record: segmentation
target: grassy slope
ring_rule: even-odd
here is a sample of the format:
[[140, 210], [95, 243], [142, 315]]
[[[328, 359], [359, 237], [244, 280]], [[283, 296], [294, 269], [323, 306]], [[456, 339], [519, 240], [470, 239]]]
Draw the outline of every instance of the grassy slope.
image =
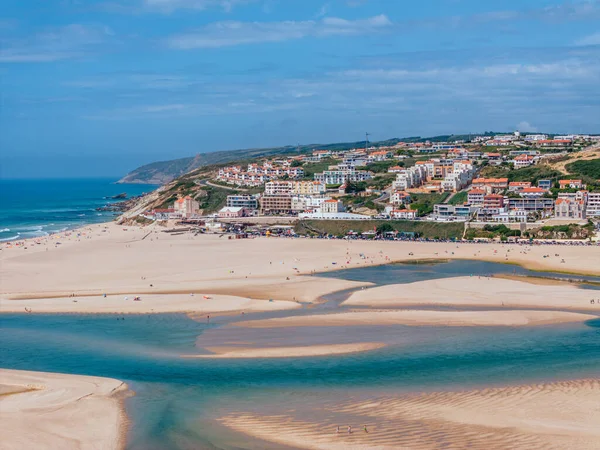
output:
[[395, 230], [405, 232], [417, 232], [421, 237], [428, 238], [458, 238], [462, 237], [464, 226], [462, 223], [440, 223], [416, 221], [388, 221], [384, 220], [354, 221], [307, 220], [301, 220], [296, 226], [296, 232], [303, 234], [308, 234], [317, 232], [336, 236], [345, 235], [350, 231], [362, 232], [374, 230], [380, 225], [385, 224], [390, 224]]

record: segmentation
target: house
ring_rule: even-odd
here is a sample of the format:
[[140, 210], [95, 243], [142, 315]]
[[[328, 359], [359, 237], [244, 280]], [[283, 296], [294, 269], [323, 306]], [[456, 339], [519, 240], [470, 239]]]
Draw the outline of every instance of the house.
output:
[[395, 191], [390, 197], [390, 202], [395, 205], [399, 205], [406, 204], [404, 205], [411, 203], [411, 198], [410, 194], [404, 191]]
[[585, 189], [586, 186], [582, 183], [582, 180], [559, 180], [559, 185], [560, 189]]
[[508, 178], [478, 178], [474, 179], [472, 183], [474, 188], [482, 189], [490, 193], [499, 193], [507, 189], [508, 185]]
[[433, 219], [439, 221], [465, 221], [469, 220], [472, 216], [480, 208], [470, 205], [458, 205], [440, 204], [436, 204], [434, 207]]
[[154, 217], [155, 220], [169, 220], [174, 215], [175, 211], [172, 207], [167, 209], [156, 209], [152, 210], [150, 214]]
[[512, 160], [515, 169], [518, 169], [530, 166], [534, 163], [534, 159], [532, 156], [526, 155], [521, 155], [517, 156]]
[[491, 221], [501, 223], [523, 223], [527, 222], [528, 213], [524, 210], [513, 209], [509, 210], [504, 209], [493, 215], [492, 214]]
[[193, 199], [189, 196], [185, 196], [175, 201], [173, 207], [174, 213], [179, 214], [184, 218], [189, 218], [198, 213], [199, 209], [199, 203]]
[[402, 167], [398, 166], [393, 166], [389, 168], [388, 169], [388, 173], [400, 173], [404, 170]]
[[511, 192], [518, 192], [525, 188], [530, 188], [531, 186], [531, 182], [510, 182], [508, 185], [508, 191]]
[[417, 210], [403, 209], [401, 210], [392, 210], [390, 213], [390, 217], [394, 219], [407, 220], [413, 220], [417, 218], [418, 212]]
[[488, 208], [503, 208], [504, 206], [504, 196], [503, 196], [499, 194], [489, 194], [484, 197], [483, 207]]
[[526, 198], [538, 198], [543, 197], [546, 193], [547, 191], [541, 188], [537, 187], [528, 187], [520, 190], [518, 193], [521, 197]]
[[483, 205], [484, 203], [484, 198], [486, 193], [487, 192], [481, 189], [472, 189], [468, 192], [467, 199], [468, 203], [472, 205]]
[[220, 210], [217, 214], [219, 218], [235, 218], [246, 217], [248, 214], [248, 210], [243, 207], [228, 207], [226, 206]]
[[586, 219], [586, 205], [584, 199], [558, 198], [555, 203], [555, 217], [562, 219]]
[[543, 189], [546, 190], [550, 190], [552, 187], [552, 180], [538, 180], [538, 187]]
[[320, 211], [322, 213], [335, 213], [344, 212], [344, 206], [342, 202], [338, 200], [334, 199], [328, 199], [330, 200], [326, 200], [321, 204]]

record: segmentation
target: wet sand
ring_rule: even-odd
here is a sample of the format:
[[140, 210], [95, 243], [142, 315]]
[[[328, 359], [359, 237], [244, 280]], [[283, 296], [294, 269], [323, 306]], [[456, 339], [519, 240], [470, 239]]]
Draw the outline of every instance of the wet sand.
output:
[[361, 352], [381, 348], [386, 345], [382, 343], [375, 343], [364, 342], [364, 343], [299, 346], [284, 346], [278, 347], [256, 348], [222, 347], [206, 347], [206, 349], [214, 354], [198, 355], [181, 355], [185, 358], [206, 358], [210, 359], [233, 358], [277, 358], [300, 357], [335, 355]]
[[[327, 407], [311, 415], [295, 410], [280, 410], [268, 415], [256, 415], [250, 412], [234, 412], [221, 418], [220, 422], [234, 430], [266, 441], [303, 449], [329, 450], [364, 449], [416, 449], [462, 448], [504, 450], [509, 448], [534, 450], [565, 449], [592, 450], [600, 447], [600, 379], [594, 379], [450, 392], [390, 395], [358, 401], [352, 400]], [[347, 425], [353, 426], [353, 433], [347, 434]], [[340, 426], [340, 434], [336, 433], [336, 426]], [[367, 426], [368, 434], [362, 429]]]
[[423, 310], [407, 310], [397, 311], [392, 310], [388, 311], [357, 311], [338, 313], [253, 320], [234, 323], [232, 326], [250, 328], [274, 328], [297, 327], [326, 326], [362, 326], [382, 325], [439, 326], [529, 326], [576, 322], [581, 322], [599, 318], [595, 315], [570, 312], [556, 311], [524, 310], [489, 311], [445, 311]]

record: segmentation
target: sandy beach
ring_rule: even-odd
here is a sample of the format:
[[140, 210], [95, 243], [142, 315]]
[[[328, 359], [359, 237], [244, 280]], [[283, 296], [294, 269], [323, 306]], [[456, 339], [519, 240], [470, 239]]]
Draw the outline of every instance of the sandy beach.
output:
[[558, 311], [520, 310], [492, 311], [451, 311], [411, 310], [395, 311], [357, 311], [329, 314], [289, 317], [237, 322], [232, 326], [252, 328], [276, 328], [322, 326], [347, 326], [396, 325], [429, 326], [521, 326], [543, 325], [559, 323], [579, 322], [599, 318], [595, 315]]
[[[100, 224], [76, 231], [27, 241], [24, 245], [2, 244], [0, 253], [1, 304], [7, 300], [56, 298], [55, 302], [65, 304], [64, 299], [74, 294], [76, 300], [90, 296], [114, 295], [118, 297], [157, 294], [220, 294], [251, 298], [315, 302], [323, 294], [358, 285], [344, 280], [312, 280], [311, 273], [418, 259], [453, 258], [517, 263], [533, 269], [600, 274], [597, 262], [600, 252], [598, 247], [541, 246], [525, 247], [496, 244], [468, 244], [368, 241], [266, 238], [232, 240], [216, 235], [170, 235], [153, 228], [120, 227], [115, 224]], [[59, 309], [84, 312], [83, 306], [70, 301]], [[136, 311], [148, 312], [155, 307], [150, 302], [142, 303]], [[96, 311], [97, 303], [85, 303], [92, 311]], [[539, 286], [530, 289], [535, 293]]]
[[[233, 413], [221, 418], [221, 423], [239, 432], [274, 443], [305, 449], [320, 450], [412, 449], [425, 450], [441, 448], [503, 449], [565, 449], [592, 450], [600, 447], [600, 380], [593, 379], [462, 391], [391, 395], [371, 398], [365, 401], [349, 401], [328, 407], [316, 417], [288, 410], [260, 416], [247, 412]], [[353, 433], [347, 434], [347, 425], [353, 426]], [[337, 425], [342, 430], [336, 434]], [[368, 434], [362, 429], [367, 426]]]
[[515, 307], [524, 308], [569, 309], [600, 311], [600, 305], [595, 301], [593, 305], [589, 300], [599, 298], [597, 291], [581, 289], [567, 283], [547, 285], [532, 284], [528, 282], [492, 277], [469, 276], [439, 279], [403, 284], [382, 286], [356, 291], [343, 303], [348, 306], [391, 307], [414, 306], [470, 306], [508, 308]]
[[127, 385], [117, 380], [105, 378], [0, 369], [0, 422], [2, 430], [0, 442], [0, 449], [7, 450], [40, 449], [83, 450], [110, 450], [123, 448], [126, 429], [126, 422], [120, 400], [127, 390]]

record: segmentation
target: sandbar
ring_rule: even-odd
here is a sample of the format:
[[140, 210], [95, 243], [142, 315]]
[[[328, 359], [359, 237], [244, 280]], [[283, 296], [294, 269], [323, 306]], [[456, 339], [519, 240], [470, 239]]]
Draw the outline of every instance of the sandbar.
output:
[[391, 307], [433, 305], [444, 306], [462, 306], [540, 308], [549, 309], [570, 309], [600, 311], [600, 304], [596, 300], [593, 305], [590, 300], [600, 298], [600, 291], [581, 289], [565, 283], [561, 285], [536, 285], [526, 282], [506, 279], [472, 276], [437, 279], [403, 284], [389, 285], [356, 291], [342, 304], [352, 306]]
[[123, 448], [126, 429], [126, 418], [121, 405], [123, 395], [127, 392], [127, 386], [122, 382], [114, 379], [73, 375], [0, 369], [0, 384], [4, 393], [0, 398], [0, 423], [2, 428], [0, 446], [2, 450], [42, 449], [81, 450], [110, 450]]
[[208, 295], [199, 293], [194, 295], [178, 294], [167, 295], [153, 294], [140, 296], [140, 301], [134, 301], [134, 294], [124, 295], [110, 295], [105, 298], [101, 296], [44, 298], [15, 300], [4, 300], [0, 302], [0, 312], [24, 312], [26, 308], [35, 313], [122, 313], [126, 314], [169, 313], [220, 313], [243, 312], [274, 311], [302, 308], [301, 304], [297, 302], [278, 300], [260, 300], [224, 295]]
[[528, 326], [575, 322], [581, 322], [599, 318], [595, 315], [558, 311], [523, 310], [487, 311], [445, 311], [423, 310], [392, 310], [390, 311], [357, 311], [329, 314], [302, 316], [243, 321], [231, 325], [241, 327], [254, 328], [306, 327], [313, 326], [345, 326], [394, 325], [434, 326]]
[[214, 354], [200, 355], [181, 355], [185, 358], [204, 358], [213, 359], [246, 358], [279, 358], [298, 357], [319, 356], [344, 354], [362, 352], [376, 349], [386, 346], [382, 343], [352, 343], [350, 344], [312, 345], [306, 346], [293, 346], [254, 348], [209, 347], [205, 348]]

